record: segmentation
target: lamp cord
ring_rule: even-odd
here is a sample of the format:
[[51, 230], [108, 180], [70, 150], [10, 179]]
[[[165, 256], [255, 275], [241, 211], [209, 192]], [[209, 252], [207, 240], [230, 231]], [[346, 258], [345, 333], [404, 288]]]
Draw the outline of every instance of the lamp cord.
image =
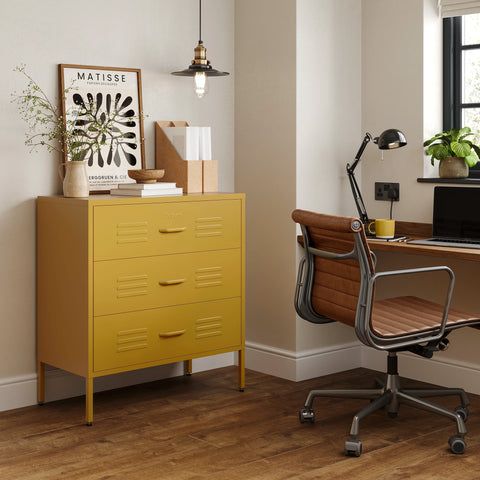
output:
[[393, 205], [394, 200], [392, 199], [391, 198], [390, 213], [390, 219], [392, 219], [392, 215]]
[[202, 11], [201, 0], [199, 0], [199, 42], [200, 44], [204, 42], [202, 40], [201, 29], [201, 13]]

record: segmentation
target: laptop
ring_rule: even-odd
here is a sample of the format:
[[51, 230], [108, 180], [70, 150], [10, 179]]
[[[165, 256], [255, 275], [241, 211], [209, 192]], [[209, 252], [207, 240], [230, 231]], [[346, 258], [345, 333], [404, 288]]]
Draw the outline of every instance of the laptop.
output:
[[480, 188], [458, 187], [451, 187], [437, 186], [434, 190], [433, 219], [432, 226], [432, 238], [410, 241], [409, 244], [472, 248], [476, 248], [480, 249]]

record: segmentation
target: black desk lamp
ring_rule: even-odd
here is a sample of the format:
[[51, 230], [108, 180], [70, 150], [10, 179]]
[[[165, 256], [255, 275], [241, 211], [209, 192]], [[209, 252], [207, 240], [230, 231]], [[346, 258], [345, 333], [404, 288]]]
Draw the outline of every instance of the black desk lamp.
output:
[[357, 183], [354, 175], [354, 171], [368, 143], [371, 141], [378, 145], [378, 148], [383, 150], [388, 149], [393, 149], [401, 147], [407, 144], [406, 137], [401, 131], [394, 129], [385, 130], [379, 137], [373, 138], [371, 134], [367, 132], [351, 166], [347, 164], [346, 168], [354, 198], [361, 221], [365, 224], [368, 222], [368, 215]]

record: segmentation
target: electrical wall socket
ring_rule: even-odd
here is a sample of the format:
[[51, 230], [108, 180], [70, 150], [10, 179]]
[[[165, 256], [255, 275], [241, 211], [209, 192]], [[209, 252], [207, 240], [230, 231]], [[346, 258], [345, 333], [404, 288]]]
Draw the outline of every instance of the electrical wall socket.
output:
[[399, 183], [387, 182], [375, 182], [375, 200], [388, 201], [399, 201]]

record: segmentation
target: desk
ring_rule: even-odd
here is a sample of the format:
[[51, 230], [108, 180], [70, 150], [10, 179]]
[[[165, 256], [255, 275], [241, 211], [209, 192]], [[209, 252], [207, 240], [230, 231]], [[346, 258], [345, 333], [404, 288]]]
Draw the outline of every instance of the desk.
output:
[[[368, 240], [369, 247], [374, 251], [383, 251], [395, 253], [411, 254], [438, 257], [453, 259], [457, 259], [480, 262], [480, 249], [446, 247], [419, 245], [414, 245], [402, 242], [391, 242], [375, 240]], [[396, 234], [418, 239], [431, 237], [432, 228], [431, 224], [422, 223], [406, 222], [396, 221]]]

